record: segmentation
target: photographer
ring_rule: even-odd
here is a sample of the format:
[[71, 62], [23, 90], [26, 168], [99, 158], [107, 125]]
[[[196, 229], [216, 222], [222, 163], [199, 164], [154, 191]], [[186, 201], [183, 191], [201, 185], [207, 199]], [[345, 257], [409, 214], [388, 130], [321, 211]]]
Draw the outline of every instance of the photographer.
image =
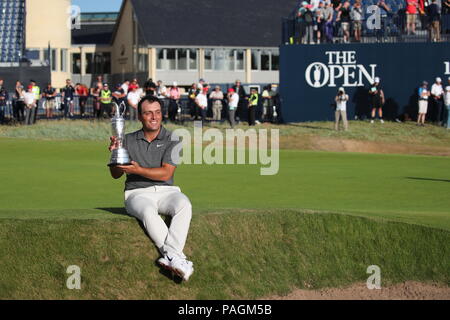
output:
[[343, 123], [344, 127], [344, 130], [347, 131], [348, 129], [348, 124], [346, 111], [347, 101], [349, 100], [349, 96], [345, 93], [344, 87], [340, 87], [337, 95], [335, 98], [336, 105], [335, 116], [335, 130], [338, 131], [339, 129], [339, 121], [341, 116], [342, 118]]

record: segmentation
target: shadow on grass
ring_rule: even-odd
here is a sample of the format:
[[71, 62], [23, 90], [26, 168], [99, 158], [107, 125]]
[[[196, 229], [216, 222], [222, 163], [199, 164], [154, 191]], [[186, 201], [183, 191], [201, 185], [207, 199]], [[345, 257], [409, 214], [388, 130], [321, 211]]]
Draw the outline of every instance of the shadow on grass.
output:
[[298, 127], [308, 129], [318, 130], [333, 131], [333, 129], [331, 128], [318, 126], [306, 125], [304, 124], [290, 123], [289, 126]]
[[124, 207], [120, 207], [122, 208], [95, 208], [96, 210], [100, 210], [108, 212], [114, 214], [118, 215], [122, 215], [129, 216]]
[[406, 179], [415, 180], [429, 181], [442, 182], [450, 182], [450, 180], [444, 179], [427, 178], [413, 177], [406, 177]]

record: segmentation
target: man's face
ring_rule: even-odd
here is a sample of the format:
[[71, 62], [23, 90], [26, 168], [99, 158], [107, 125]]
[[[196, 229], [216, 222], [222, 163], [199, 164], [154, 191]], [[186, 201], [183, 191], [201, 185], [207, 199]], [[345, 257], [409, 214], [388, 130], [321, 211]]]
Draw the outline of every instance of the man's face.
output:
[[236, 86], [240, 86], [241, 84], [241, 82], [236, 82]]
[[71, 81], [66, 81], [66, 85], [69, 86], [71, 85]]
[[162, 116], [161, 107], [159, 103], [155, 102], [151, 102], [145, 101], [142, 105], [142, 109], [139, 115], [139, 119], [141, 122], [145, 131], [156, 131], [160, 129], [162, 120]]
[[0, 80], [0, 87], [2, 87], [4, 82], [4, 80]]

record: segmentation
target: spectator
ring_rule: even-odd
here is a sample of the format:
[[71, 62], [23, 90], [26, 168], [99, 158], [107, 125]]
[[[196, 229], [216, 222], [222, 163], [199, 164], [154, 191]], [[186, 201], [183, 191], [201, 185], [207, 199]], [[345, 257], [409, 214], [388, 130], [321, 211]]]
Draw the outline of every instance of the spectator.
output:
[[335, 118], [335, 130], [337, 131], [339, 130], [339, 126], [340, 118], [342, 117], [343, 124], [344, 126], [344, 130], [347, 131], [348, 129], [348, 124], [346, 110], [346, 106], [348, 99], [349, 101], [349, 96], [345, 93], [345, 89], [341, 86], [338, 91], [338, 93], [335, 98], [336, 105]]
[[356, 1], [351, 11], [351, 18], [353, 21], [353, 26], [355, 41], [360, 42], [361, 42], [361, 34], [362, 26], [363, 14], [363, 10], [360, 1]]
[[259, 96], [256, 89], [252, 87], [251, 92], [248, 102], [248, 122], [249, 126], [254, 126], [256, 123], [256, 118], [255, 120], [256, 114], [256, 109], [258, 105]]
[[130, 84], [130, 81], [129, 80], [125, 80], [123, 84], [121, 86], [126, 96], [127, 95], [128, 95], [129, 88]]
[[99, 119], [102, 115], [102, 111], [100, 99], [100, 93], [103, 88], [103, 86], [101, 82], [97, 82], [93, 88], [91, 88], [91, 94], [93, 97], [93, 117]]
[[[444, 101], [446, 108], [447, 113], [447, 117], [446, 128], [449, 129], [450, 129], [450, 84], [447, 87], [446, 85], [444, 96]], [[449, 81], [450, 83], [450, 78], [449, 77]]]
[[0, 78], [0, 124], [4, 124], [5, 122], [5, 116], [6, 108], [9, 97], [9, 95], [5, 87], [4, 86], [4, 80]]
[[430, 95], [429, 91], [428, 90], [428, 83], [425, 81], [423, 81], [422, 86], [418, 89], [419, 101], [418, 100], [419, 107], [417, 125], [420, 126], [424, 126], [425, 122], [425, 118], [427, 113], [428, 107], [428, 99]]
[[450, 0], [443, 0], [442, 7], [442, 14], [445, 15], [446, 15], [450, 14]]
[[88, 89], [85, 85], [78, 83], [77, 83], [75, 87], [76, 94], [78, 95], [79, 106], [81, 118], [85, 116], [85, 110], [86, 104], [89, 94]]
[[195, 100], [197, 106], [198, 106], [202, 121], [203, 123], [206, 119], [206, 115], [208, 103], [207, 98], [207, 94], [208, 90], [207, 88], [203, 88], [202, 90], [197, 96]]
[[310, 10], [311, 6], [305, 1], [303, 1], [301, 6], [298, 12], [298, 18], [301, 38], [300, 36], [300, 42], [303, 44], [310, 44], [314, 43], [314, 13]]
[[161, 80], [158, 80], [157, 82], [156, 93], [157, 97], [161, 100], [165, 99], [167, 96], [167, 89], [166, 87]]
[[371, 123], [375, 123], [374, 122], [376, 116], [376, 112], [378, 109], [378, 113], [379, 117], [381, 123], [384, 123], [383, 117], [383, 113], [382, 109], [385, 102], [385, 98], [383, 90], [381, 89], [380, 82], [380, 78], [376, 77], [369, 91], [370, 103], [372, 109], [371, 116]]
[[127, 96], [127, 100], [129, 109], [130, 120], [135, 121], [139, 120], [138, 119], [138, 106], [140, 99], [141, 98], [136, 86], [132, 85], [129, 86], [129, 91]]
[[261, 96], [262, 98], [262, 104], [263, 108], [262, 113], [262, 117], [263, 121], [266, 120], [268, 120], [269, 116], [268, 115], [270, 110], [272, 106], [272, 98], [270, 94], [271, 86], [269, 85], [265, 87], [264, 88]]
[[210, 98], [212, 101], [213, 121], [221, 121], [221, 117], [223, 106], [223, 102], [224, 96], [222, 91], [221, 90], [220, 86], [216, 86], [214, 90], [210, 95]]
[[[115, 88], [115, 90], [112, 94], [113, 100], [117, 105], [121, 106], [121, 104], [126, 102], [126, 98], [127, 96], [125, 93], [123, 87], [122, 89], [122, 84], [117, 84]], [[115, 112], [115, 111], [116, 110], [112, 111]]]
[[406, 8], [407, 26], [406, 31], [408, 35], [411, 34], [415, 35], [415, 32], [416, 20], [419, 8], [418, 0], [407, 0]]
[[32, 118], [32, 122], [33, 124], [36, 123], [38, 110], [40, 97], [41, 97], [40, 90], [40, 88], [41, 87], [37, 86], [36, 81], [32, 80], [30, 80], [30, 85], [32, 85], [33, 89], [33, 93], [35, 94], [36, 106], [33, 110]]
[[170, 121], [175, 122], [179, 106], [179, 102], [181, 95], [180, 89], [179, 88], [177, 82], [173, 82], [173, 86], [170, 88], [169, 93], [169, 108], [168, 113], [169, 119]]
[[306, 24], [305, 17], [304, 15], [307, 10], [308, 3], [305, 1], [303, 1], [300, 6], [297, 12], [296, 20], [296, 24], [297, 42], [298, 44], [303, 43], [304, 38], [306, 34]]
[[232, 87], [234, 90], [239, 96], [239, 102], [238, 106], [236, 110], [236, 119], [238, 123], [243, 117], [243, 115], [246, 110], [245, 100], [247, 95], [245, 90], [243, 86], [242, 85], [240, 80], [236, 80], [235, 85]]
[[111, 118], [113, 113], [112, 106], [112, 93], [107, 83], [104, 83], [101, 91], [100, 92], [101, 111], [100, 112], [102, 116], [104, 116], [105, 111], [110, 118]]
[[235, 113], [238, 106], [239, 100], [239, 96], [232, 87], [228, 91], [227, 97], [228, 103], [228, 119], [232, 129], [235, 125]]
[[333, 42], [333, 23], [334, 13], [333, 6], [331, 2], [326, 2], [326, 6], [323, 11], [324, 27], [324, 32], [326, 40], [329, 44]]
[[432, 0], [432, 4], [428, 6], [428, 16], [430, 24], [429, 29], [429, 40], [433, 42], [440, 42], [440, 10], [436, 2], [436, 0]]
[[52, 87], [51, 83], [48, 83], [46, 88], [43, 91], [42, 97], [44, 98], [44, 108], [46, 111], [46, 118], [49, 119], [53, 118], [53, 110], [55, 107], [55, 105], [56, 89]]
[[14, 107], [14, 116], [17, 121], [21, 123], [25, 120], [25, 111], [24, 96], [23, 96], [25, 92], [23, 86], [20, 81], [17, 81], [16, 84], [15, 89], [15, 93], [14, 97], [15, 99], [13, 109]]
[[36, 102], [36, 97], [33, 91], [33, 86], [29, 85], [27, 90], [28, 91], [24, 93], [25, 113], [25, 125], [29, 125], [33, 124], [33, 118], [34, 108], [36, 108], [37, 107]]
[[322, 32], [324, 28], [325, 22], [324, 9], [325, 11], [324, 2], [320, 1], [317, 8], [314, 10], [316, 24], [315, 27], [316, 32], [317, 44], [320, 44], [323, 36]]
[[198, 120], [198, 109], [196, 106], [195, 99], [197, 95], [197, 84], [193, 83], [191, 87], [189, 88], [188, 93], [188, 105], [190, 112], [191, 118], [194, 120]]
[[62, 93], [64, 108], [64, 118], [68, 118], [67, 117], [68, 112], [72, 118], [75, 115], [73, 114], [74, 110], [74, 102], [73, 104], [75, 90], [72, 84], [70, 79], [66, 79], [66, 86], [62, 89]]
[[341, 0], [331, 0], [331, 2], [329, 3], [331, 3], [333, 8], [335, 11], [339, 11], [341, 9], [342, 5], [342, 4]]
[[156, 89], [156, 85], [153, 81], [152, 78], [149, 78], [144, 85], [145, 96], [146, 95], [150, 95], [154, 96], [155, 94]]
[[442, 79], [439, 77], [437, 77], [434, 84], [432, 85], [431, 90], [431, 95], [433, 103], [434, 109], [434, 121], [436, 125], [441, 125], [443, 118], [442, 114], [443, 110], [443, 100], [444, 92], [442, 84]]
[[350, 3], [349, 1], [345, 1], [338, 13], [338, 15], [336, 21], [340, 21], [341, 22], [341, 26], [343, 33], [343, 42], [345, 43], [349, 43], [350, 31], [350, 24], [351, 20], [350, 13]]
[[388, 16], [392, 11], [390, 7], [386, 4], [385, 0], [380, 0], [376, 3], [379, 8], [380, 12], [380, 18], [381, 26], [377, 31], [377, 37], [378, 41], [385, 41], [385, 31], [387, 27], [387, 22]]

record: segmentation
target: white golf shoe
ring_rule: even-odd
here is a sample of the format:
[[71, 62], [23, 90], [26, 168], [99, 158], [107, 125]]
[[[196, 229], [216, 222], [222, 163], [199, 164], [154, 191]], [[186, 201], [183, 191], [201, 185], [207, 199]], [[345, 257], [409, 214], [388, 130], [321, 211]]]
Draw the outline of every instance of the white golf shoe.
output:
[[177, 257], [169, 258], [166, 254], [157, 260], [158, 264], [165, 269], [168, 270], [182, 278], [184, 281], [188, 281], [190, 277], [194, 272], [193, 263], [189, 260]]
[[174, 257], [171, 262], [170, 266], [173, 272], [183, 279], [184, 281], [188, 281], [190, 277], [193, 273], [194, 272], [193, 263], [189, 260], [176, 257]]

